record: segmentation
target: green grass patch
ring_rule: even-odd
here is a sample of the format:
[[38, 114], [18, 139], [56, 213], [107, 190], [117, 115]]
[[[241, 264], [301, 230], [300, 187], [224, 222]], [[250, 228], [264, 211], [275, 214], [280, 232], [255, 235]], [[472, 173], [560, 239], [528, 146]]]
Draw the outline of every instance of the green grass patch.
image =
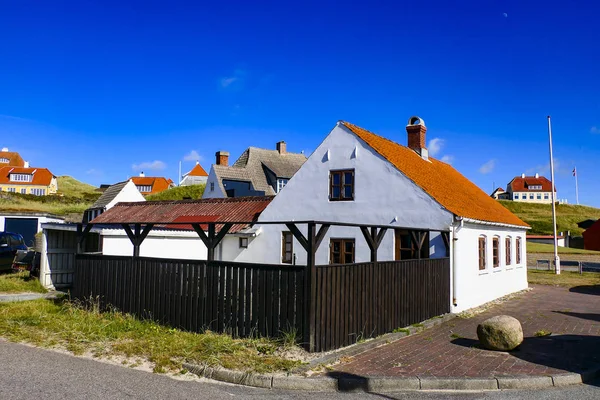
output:
[[172, 201], [176, 200], [193, 199], [201, 199], [205, 188], [205, 184], [198, 184], [200, 185], [181, 186], [169, 189], [162, 192], [146, 196], [146, 199], [152, 201], [165, 201], [169, 200]]
[[543, 337], [548, 336], [552, 334], [552, 332], [542, 329], [543, 330], [536, 331], [534, 334], [535, 337]]
[[452, 333], [450, 336], [451, 338], [456, 339], [462, 338], [459, 334], [455, 333]]
[[70, 197], [85, 197], [86, 195], [94, 197], [99, 197], [101, 193], [96, 191], [96, 187], [79, 181], [72, 177], [68, 176], [58, 176], [57, 179], [58, 190], [58, 194]]
[[530, 284], [535, 284], [559, 286], [571, 288], [572, 287], [586, 285], [584, 286], [595, 285], [600, 285], [600, 273], [590, 272], [583, 272], [583, 275], [576, 272], [561, 271], [561, 275], [557, 275], [552, 271], [528, 270], [528, 280]]
[[[549, 235], [553, 234], [552, 219], [552, 209], [551, 204], [536, 204], [514, 201], [500, 201], [500, 203], [518, 216], [525, 222], [529, 224], [532, 228], [528, 233], [533, 234], [544, 234]], [[582, 234], [583, 230], [577, 226], [577, 223], [587, 219], [600, 219], [600, 209], [586, 206], [570, 205], [564, 205], [560, 204], [556, 206], [557, 223], [558, 231], [571, 231], [572, 236], [578, 236]]]
[[406, 328], [397, 328], [392, 331], [394, 333], [401, 333], [410, 334], [410, 330]]
[[23, 293], [27, 292], [40, 293], [46, 293], [47, 291], [40, 283], [38, 279], [30, 277], [29, 272], [19, 272], [17, 273], [6, 273], [0, 275], [0, 293]]
[[181, 369], [183, 362], [188, 362], [250, 372], [263, 373], [279, 371], [289, 371], [300, 364], [300, 361], [289, 360], [277, 355], [279, 344], [275, 341], [261, 338], [249, 339], [234, 339], [227, 335], [217, 334], [208, 331], [202, 334], [186, 332], [160, 325], [151, 321], [137, 319], [129, 315], [114, 311], [100, 312], [98, 306], [84, 307], [80, 303], [67, 301], [36, 300], [16, 303], [0, 303], [0, 336], [15, 342], [27, 342], [38, 346], [64, 348], [75, 354], [90, 352], [97, 357], [123, 356], [146, 359], [153, 364], [155, 372], [177, 371]]
[[[537, 243], [527, 242], [527, 253], [554, 253], [554, 246], [550, 244]], [[558, 254], [587, 254], [596, 255], [600, 256], [600, 252], [596, 251], [588, 250], [573, 248], [562, 247], [558, 247]]]

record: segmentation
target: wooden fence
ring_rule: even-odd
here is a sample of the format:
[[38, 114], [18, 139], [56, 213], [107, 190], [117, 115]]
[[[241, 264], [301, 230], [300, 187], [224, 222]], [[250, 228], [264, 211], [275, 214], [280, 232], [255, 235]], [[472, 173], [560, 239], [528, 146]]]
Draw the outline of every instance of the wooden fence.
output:
[[253, 335], [276, 336], [283, 331], [294, 329], [302, 333], [304, 318], [302, 302], [305, 267], [219, 262], [122, 257], [116, 256], [77, 255], [77, 266], [72, 294], [74, 298], [83, 299], [98, 296], [101, 306], [112, 305], [123, 311], [145, 318], [149, 318], [174, 327], [197, 332], [205, 329], [229, 333], [236, 337], [245, 337]]
[[[90, 255], [77, 255], [75, 277], [72, 296], [79, 299], [98, 297], [102, 305], [112, 305], [125, 312], [190, 331], [201, 331], [205, 329], [229, 333], [236, 337], [245, 337], [253, 335], [272, 336], [294, 329], [301, 335], [306, 323], [309, 336], [302, 338], [306, 345], [312, 343], [311, 351], [324, 351], [349, 345], [362, 338], [373, 337], [450, 311], [450, 271], [449, 258], [318, 266], [314, 268], [312, 276], [313, 287], [305, 288], [306, 266], [250, 264], [233, 262], [177, 260]], [[311, 293], [308, 315], [305, 308], [306, 293]]]
[[315, 279], [316, 291], [314, 318], [314, 339], [315, 351], [325, 351], [350, 345], [361, 339], [372, 337], [414, 324], [450, 311], [450, 271], [448, 258], [443, 258], [356, 264], [317, 266]]

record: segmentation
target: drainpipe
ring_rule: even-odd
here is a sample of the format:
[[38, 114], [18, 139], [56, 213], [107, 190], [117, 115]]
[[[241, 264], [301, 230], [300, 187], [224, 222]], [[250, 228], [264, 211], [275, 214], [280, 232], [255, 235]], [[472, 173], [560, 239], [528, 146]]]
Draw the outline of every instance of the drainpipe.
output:
[[[457, 276], [456, 253], [456, 242], [458, 241], [457, 234], [457, 226], [456, 222], [451, 226], [452, 230], [451, 248], [452, 256], [452, 291], [453, 297], [452, 302], [455, 307], [457, 306], [457, 300], [458, 296], [457, 291]], [[462, 227], [464, 223], [462, 217], [456, 217], [455, 220], [460, 222], [459, 224], [459, 228], [463, 228]]]

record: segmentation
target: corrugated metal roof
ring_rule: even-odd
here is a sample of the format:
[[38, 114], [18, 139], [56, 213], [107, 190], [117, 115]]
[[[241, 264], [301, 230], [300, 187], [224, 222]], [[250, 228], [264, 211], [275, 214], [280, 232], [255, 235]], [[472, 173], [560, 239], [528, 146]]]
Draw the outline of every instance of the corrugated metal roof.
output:
[[[191, 229], [191, 225], [177, 225], [171, 223], [180, 222], [217, 222], [221, 223], [230, 222], [247, 222], [256, 221], [261, 212], [265, 209], [272, 200], [273, 196], [263, 197], [245, 197], [214, 199], [171, 201], [157, 201], [126, 203], [119, 203], [93, 220], [92, 224], [120, 224], [125, 223], [132, 224], [137, 223], [144, 224], [151, 223], [165, 226], [170, 228]], [[250, 224], [236, 224], [230, 229], [229, 233], [235, 233], [248, 227]], [[217, 230], [221, 228], [218, 224]]]

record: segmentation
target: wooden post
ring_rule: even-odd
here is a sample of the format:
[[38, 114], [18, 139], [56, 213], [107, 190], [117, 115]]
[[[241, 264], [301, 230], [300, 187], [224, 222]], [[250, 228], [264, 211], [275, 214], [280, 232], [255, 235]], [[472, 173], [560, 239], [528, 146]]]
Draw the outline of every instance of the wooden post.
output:
[[377, 227], [370, 227], [370, 233], [368, 228], [362, 225], [360, 228], [370, 249], [371, 255], [371, 262], [377, 262], [377, 250], [380, 245], [387, 230], [387, 228], [382, 228], [378, 231]]
[[316, 243], [316, 226], [314, 222], [308, 224], [308, 236], [307, 240], [308, 244], [307, 253], [307, 262], [305, 286], [305, 313], [306, 317], [305, 322], [305, 338], [308, 338], [308, 348], [309, 352], [315, 351], [315, 322], [316, 312], [315, 307], [316, 301], [316, 273], [315, 269]]

